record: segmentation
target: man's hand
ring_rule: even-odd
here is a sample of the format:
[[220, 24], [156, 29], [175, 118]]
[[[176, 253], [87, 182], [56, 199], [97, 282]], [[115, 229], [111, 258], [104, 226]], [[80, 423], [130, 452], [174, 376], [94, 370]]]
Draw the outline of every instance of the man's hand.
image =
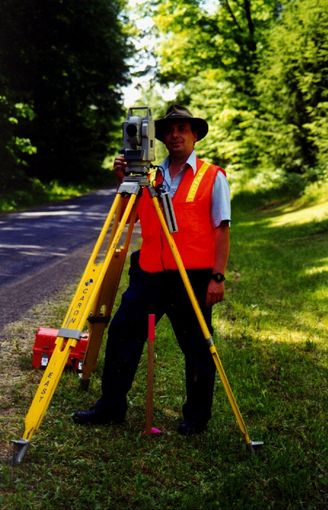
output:
[[119, 155], [115, 158], [114, 162], [113, 167], [115, 174], [119, 181], [120, 182], [122, 182], [123, 179], [125, 174], [125, 170], [127, 166], [127, 163], [123, 155]]
[[225, 289], [224, 282], [225, 281], [218, 283], [213, 280], [211, 280], [208, 286], [207, 292], [206, 301], [207, 306], [212, 306], [218, 302], [222, 301], [224, 298], [224, 293]]

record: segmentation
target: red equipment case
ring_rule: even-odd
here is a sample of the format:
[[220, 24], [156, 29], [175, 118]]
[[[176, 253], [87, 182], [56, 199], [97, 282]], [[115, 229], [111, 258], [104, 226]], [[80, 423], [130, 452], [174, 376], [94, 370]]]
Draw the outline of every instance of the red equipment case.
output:
[[[55, 347], [55, 341], [58, 335], [58, 329], [39, 327], [36, 332], [35, 341], [33, 349], [33, 353], [32, 364], [33, 368], [45, 368], [47, 365]], [[89, 338], [88, 337], [88, 333], [84, 333], [80, 340], [77, 343], [76, 347], [71, 350], [66, 366], [76, 371], [81, 372], [84, 358], [87, 348]]]

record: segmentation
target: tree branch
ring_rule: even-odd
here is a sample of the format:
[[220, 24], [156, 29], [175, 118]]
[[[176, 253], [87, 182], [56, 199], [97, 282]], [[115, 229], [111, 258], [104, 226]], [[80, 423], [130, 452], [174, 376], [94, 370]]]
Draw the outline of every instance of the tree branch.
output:
[[254, 22], [253, 21], [251, 11], [251, 4], [250, 0], [244, 0], [244, 8], [247, 21], [249, 36], [249, 48], [253, 51], [257, 50], [256, 49], [256, 44], [254, 36], [255, 30]]
[[235, 16], [229, 3], [229, 0], [224, 0], [224, 4], [226, 7], [233, 21], [233, 22], [240, 32], [242, 33], [242, 29], [237, 20]]

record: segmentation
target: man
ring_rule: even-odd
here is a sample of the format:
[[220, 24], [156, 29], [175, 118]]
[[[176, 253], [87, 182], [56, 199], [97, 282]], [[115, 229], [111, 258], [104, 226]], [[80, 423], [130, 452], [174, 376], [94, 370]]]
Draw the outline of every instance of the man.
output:
[[[186, 389], [186, 400], [182, 408], [183, 419], [178, 428], [180, 434], [187, 435], [203, 432], [210, 420], [215, 376], [215, 366], [160, 224], [147, 189], [144, 189], [138, 204], [138, 215], [141, 223], [142, 243], [140, 251], [132, 254], [129, 287], [122, 297], [121, 305], [110, 324], [102, 382], [102, 396], [91, 409], [76, 412], [73, 417], [75, 422], [81, 424], [119, 423], [124, 420], [127, 409], [127, 394], [131, 387], [147, 336], [147, 320], [150, 313], [155, 314], [157, 322], [164, 314], [168, 316], [185, 359]], [[224, 298], [224, 277], [229, 251], [230, 200], [228, 184], [223, 170], [216, 166], [207, 164], [198, 159], [194, 151], [195, 143], [205, 137], [209, 128], [205, 120], [193, 117], [187, 109], [176, 104], [168, 109], [165, 117], [155, 122], [156, 138], [165, 144], [169, 154], [163, 163], [164, 185], [171, 195], [179, 231], [173, 235], [206, 322], [211, 332], [211, 307]], [[123, 156], [118, 156], [113, 164], [118, 177], [123, 178], [126, 162]]]

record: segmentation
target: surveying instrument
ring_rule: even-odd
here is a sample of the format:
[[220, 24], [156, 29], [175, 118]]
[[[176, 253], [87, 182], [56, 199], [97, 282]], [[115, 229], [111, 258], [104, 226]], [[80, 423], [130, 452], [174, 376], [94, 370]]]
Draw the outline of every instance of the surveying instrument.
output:
[[242, 416], [226, 375], [221, 361], [194, 292], [174, 239], [174, 233], [178, 229], [170, 196], [158, 186], [155, 179], [160, 168], [151, 164], [155, 157], [155, 125], [148, 107], [129, 108], [127, 120], [123, 124], [123, 146], [122, 153], [127, 163], [126, 171], [87, 264], [56, 339], [53, 353], [45, 370], [25, 419], [25, 429], [22, 439], [12, 441], [14, 448], [12, 464], [16, 465], [21, 463], [34, 434], [38, 429], [49, 406], [70, 354], [82, 337], [84, 327], [88, 324], [89, 341], [83, 364], [81, 383], [82, 388], [87, 389], [91, 375], [95, 370], [104, 331], [109, 322], [137, 215], [138, 200], [143, 192], [149, 192], [162, 229], [170, 248], [203, 335], [211, 354], [238, 425], [246, 444], [252, 450], [264, 443], [251, 440]]

